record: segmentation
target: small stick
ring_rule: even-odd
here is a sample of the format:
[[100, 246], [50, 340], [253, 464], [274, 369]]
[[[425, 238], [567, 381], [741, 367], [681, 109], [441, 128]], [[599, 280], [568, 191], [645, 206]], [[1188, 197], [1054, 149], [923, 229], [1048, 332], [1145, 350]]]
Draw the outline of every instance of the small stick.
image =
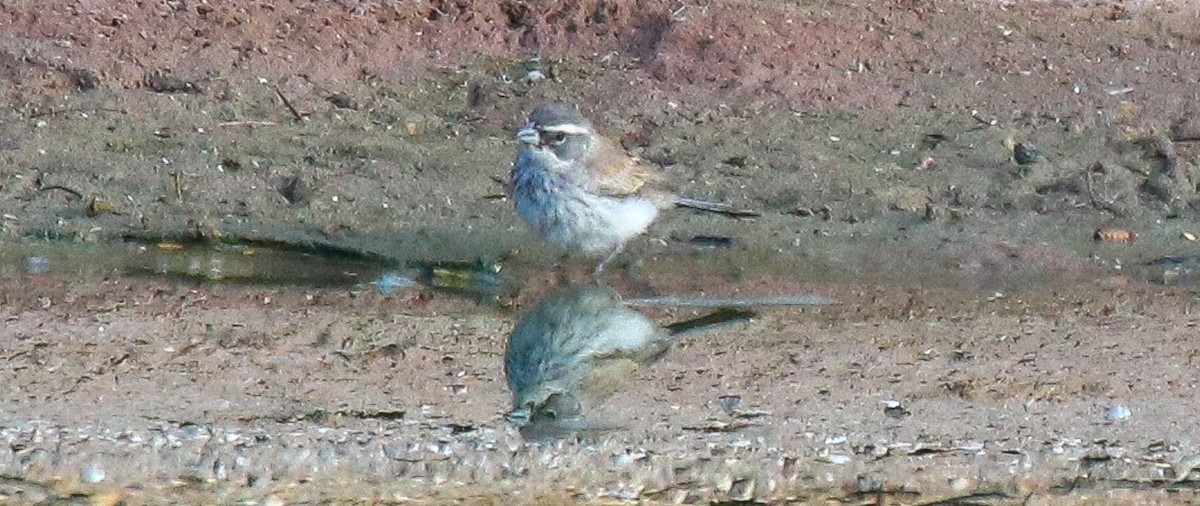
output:
[[274, 126], [277, 124], [272, 121], [259, 121], [247, 120], [245, 121], [231, 121], [219, 123], [218, 126], [226, 127], [231, 126], [247, 126], [251, 127], [266, 126]]
[[82, 108], [54, 109], [46, 111], [30, 114], [27, 119], [32, 119], [63, 114], [73, 113], [77, 112], [81, 113], [94, 112], [102, 112], [127, 113], [127, 111], [120, 109], [100, 107], [102, 108], [94, 108], [90, 109]]
[[273, 90], [281, 100], [286, 107], [297, 121], [303, 121], [304, 117], [292, 104], [282, 92], [278, 87], [274, 87]]
[[183, 196], [181, 181], [181, 175], [179, 171], [175, 171], [170, 174], [173, 178], [178, 201], [182, 202]]
[[803, 306], [836, 304], [835, 300], [825, 297], [809, 295], [784, 295], [753, 297], [685, 297], [666, 295], [653, 297], [630, 299], [626, 299], [624, 303], [635, 306], [665, 306], [711, 308], [740, 308], [770, 306]]
[[79, 192], [70, 188], [65, 187], [60, 185], [51, 185], [49, 186], [43, 186], [39, 188], [39, 191], [59, 190], [67, 193], [79, 199], [83, 199], [83, 195]]

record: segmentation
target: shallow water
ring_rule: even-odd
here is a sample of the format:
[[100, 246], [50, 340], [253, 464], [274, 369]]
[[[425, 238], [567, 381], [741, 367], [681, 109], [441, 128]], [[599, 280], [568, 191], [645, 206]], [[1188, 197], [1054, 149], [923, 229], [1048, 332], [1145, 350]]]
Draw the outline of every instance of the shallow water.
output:
[[[283, 241], [274, 239], [225, 237], [214, 239], [196, 238], [186, 234], [171, 234], [110, 241], [29, 240], [10, 242], [0, 249], [0, 278], [46, 275], [82, 281], [123, 276], [237, 286], [366, 289], [389, 293], [395, 290], [421, 287], [480, 300], [514, 294], [529, 282], [540, 283], [554, 271], [587, 271], [589, 259], [565, 257], [552, 264], [537, 258], [513, 258], [497, 261], [470, 261], [430, 258], [420, 260], [393, 258], [385, 255], [327, 243]], [[1197, 256], [1178, 255], [1125, 265], [1100, 262], [1082, 269], [1078, 263], [1063, 270], [1039, 258], [1025, 263], [1016, 247], [989, 251], [985, 245], [956, 247], [939, 252], [923, 251], [921, 245], [896, 245], [884, 259], [856, 252], [837, 263], [830, 263], [843, 252], [856, 251], [855, 241], [825, 242], [823, 251], [814, 252], [823, 262], [800, 261], [788, 255], [773, 255], [759, 251], [677, 245], [656, 256], [623, 255], [605, 279], [693, 279], [686, 291], [734, 292], [768, 279], [778, 285], [809, 284], [964, 289], [981, 293], [992, 291], [1029, 291], [1090, 285], [1111, 275], [1175, 286], [1196, 284], [1199, 271]], [[731, 305], [789, 305], [787, 297], [801, 297], [806, 294], [757, 290]], [[644, 290], [627, 296], [653, 296], [655, 305], [692, 305], [679, 294]], [[461, 253], [446, 251], [446, 258], [461, 258]], [[813, 302], [798, 299], [792, 302], [801, 305]], [[996, 256], [1012, 255], [1008, 261]]]

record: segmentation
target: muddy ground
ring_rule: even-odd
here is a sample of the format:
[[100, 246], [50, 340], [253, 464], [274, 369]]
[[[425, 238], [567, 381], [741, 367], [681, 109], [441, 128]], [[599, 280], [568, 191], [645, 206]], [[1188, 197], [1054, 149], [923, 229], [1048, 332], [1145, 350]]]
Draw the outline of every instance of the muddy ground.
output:
[[[279, 2], [237, 6], [200, 2], [0, 2], [0, 281], [2, 308], [0, 496], [5, 503], [464, 503], [472, 504], [750, 501], [867, 504], [1156, 504], [1197, 502], [1197, 346], [1196, 279], [1200, 209], [1200, 7], [1178, 2], [707, 2], [599, 0], [558, 2]], [[837, 305], [762, 309], [754, 319], [682, 341], [659, 363], [638, 375], [597, 415], [622, 428], [551, 443], [527, 443], [502, 418], [510, 403], [501, 363], [507, 333], [522, 311], [588, 266], [578, 258], [553, 271], [559, 252], [535, 242], [519, 224], [501, 187], [514, 152], [513, 129], [530, 108], [549, 99], [575, 102], [609, 136], [662, 170], [678, 192], [762, 210], [760, 220], [732, 221], [680, 211], [666, 214], [599, 279], [626, 296], [824, 294]], [[177, 235], [329, 244], [412, 269], [437, 261], [499, 262], [505, 289], [482, 296], [423, 286], [382, 292], [365, 264], [174, 249]], [[642, 308], [663, 324], [700, 313], [687, 308]]]

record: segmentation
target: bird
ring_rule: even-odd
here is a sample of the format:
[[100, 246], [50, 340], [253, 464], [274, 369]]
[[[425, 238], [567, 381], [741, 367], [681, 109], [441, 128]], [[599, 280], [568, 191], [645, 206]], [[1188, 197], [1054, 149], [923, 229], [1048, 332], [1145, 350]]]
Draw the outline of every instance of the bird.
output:
[[685, 207], [741, 218], [760, 216], [758, 212], [736, 209], [729, 205], [684, 197], [661, 188], [663, 177], [639, 159], [629, 155], [608, 139], [600, 135], [574, 105], [563, 103], [547, 103], [534, 108], [517, 132], [518, 151], [510, 173], [510, 190], [517, 214], [537, 236], [561, 248], [599, 259], [593, 273], [601, 273], [607, 264], [623, 250], [627, 242], [646, 231], [662, 209]]
[[621, 297], [610, 287], [591, 283], [576, 283], [557, 290], [542, 298], [535, 307], [521, 317], [511, 332], [505, 349], [504, 368], [507, 383], [512, 395], [512, 408], [505, 416], [508, 422], [524, 430], [550, 427], [568, 430], [600, 428], [588, 415], [591, 410], [616, 393], [630, 377], [665, 356], [672, 344], [679, 336], [730, 322], [745, 321], [754, 315], [752, 311], [727, 309], [663, 327], [626, 305]]

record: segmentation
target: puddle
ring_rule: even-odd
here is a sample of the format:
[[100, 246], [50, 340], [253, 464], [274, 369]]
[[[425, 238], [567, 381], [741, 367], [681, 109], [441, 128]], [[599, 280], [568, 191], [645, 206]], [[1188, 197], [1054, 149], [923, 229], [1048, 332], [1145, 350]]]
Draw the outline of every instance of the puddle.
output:
[[[326, 243], [229, 236], [208, 237], [191, 232], [162, 235], [127, 235], [118, 241], [86, 242], [45, 239], [9, 244], [0, 250], [0, 278], [31, 276], [64, 277], [80, 284], [92, 279], [128, 276], [182, 282], [261, 286], [329, 288], [388, 293], [398, 290], [420, 288], [494, 306], [532, 284], [554, 284], [549, 262], [535, 257], [519, 256], [510, 263], [475, 261], [403, 260], [372, 252]], [[895, 266], [847, 259], [834, 266], [776, 258], [743, 251], [711, 250], [637, 259], [636, 264], [603, 278], [623, 282], [626, 303], [636, 306], [665, 306], [702, 308], [824, 305], [833, 301], [808, 294], [811, 286], [840, 285], [892, 286], [929, 289], [947, 288], [987, 294], [1096, 282], [1106, 274], [1075, 269], [1054, 270], [1040, 264], [1022, 265], [1017, 261], [999, 268], [986, 262], [950, 262], [955, 258], [928, 256]], [[1120, 275], [1160, 285], [1195, 285], [1200, 277], [1200, 262], [1195, 257], [1179, 256], [1125, 266]], [[697, 297], [685, 294], [711, 290], [709, 295]], [[570, 259], [559, 274], [571, 271]]]
[[378, 278], [390, 269], [398, 268], [395, 263], [383, 256], [351, 250], [325, 244], [304, 244], [249, 238], [146, 237], [125, 236], [125, 242], [137, 247], [125, 267], [128, 274], [252, 285], [314, 286], [319, 287], [354, 287]]
[[156, 278], [165, 280], [257, 286], [282, 286], [376, 290], [385, 293], [398, 289], [418, 286], [484, 303], [494, 302], [502, 295], [515, 291], [516, 284], [500, 276], [498, 263], [452, 261], [405, 262], [382, 255], [321, 243], [297, 243], [267, 239], [231, 237], [213, 238], [180, 234], [161, 236], [125, 236], [121, 242], [83, 243], [60, 241], [31, 242], [7, 246], [0, 254], [0, 277], [43, 275], [71, 278], [81, 281], [117, 275]]
[[47, 275], [63, 277], [84, 277], [90, 279], [120, 272], [128, 262], [135, 249], [125, 245], [108, 243], [74, 243], [52, 241], [46, 242], [6, 244], [0, 251], [0, 278], [13, 278], [30, 275]]

